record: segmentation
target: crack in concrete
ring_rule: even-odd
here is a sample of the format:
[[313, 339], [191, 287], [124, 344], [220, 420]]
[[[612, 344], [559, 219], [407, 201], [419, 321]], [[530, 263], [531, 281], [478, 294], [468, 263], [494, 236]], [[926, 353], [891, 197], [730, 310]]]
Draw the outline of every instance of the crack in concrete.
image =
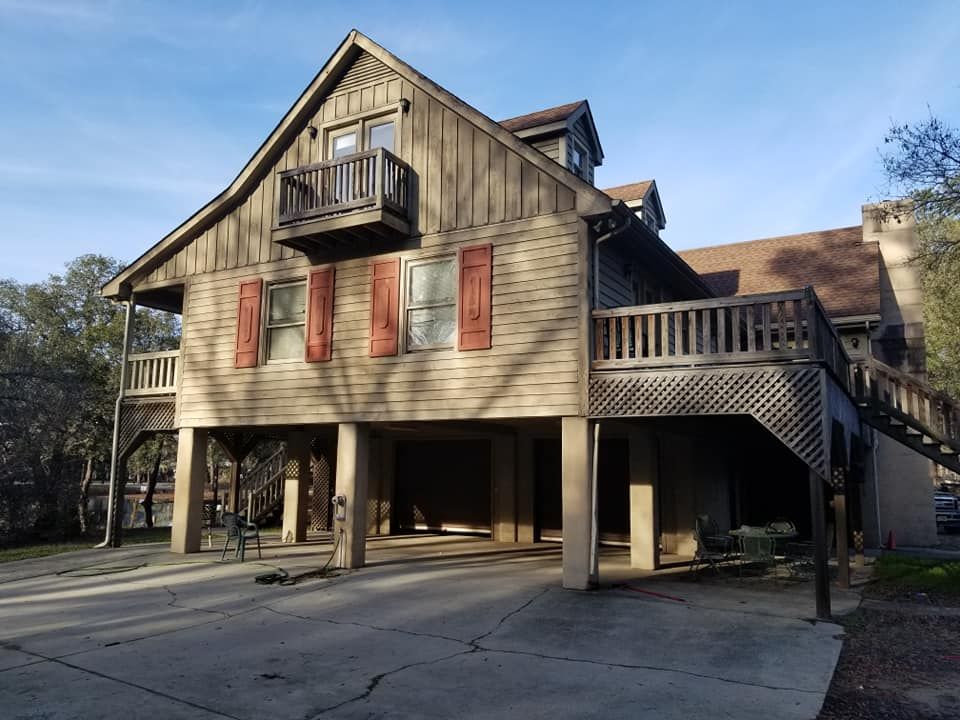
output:
[[138, 689], [152, 695], [166, 699], [176, 703], [207, 712], [214, 715], [232, 720], [245, 720], [245, 719], [189, 700], [183, 699], [155, 689], [93, 670], [65, 661], [61, 658], [47, 656], [21, 648], [19, 651], [40, 659], [34, 666], [47, 662], [56, 664], [66, 667], [103, 679]]
[[203, 608], [198, 608], [190, 606], [177, 604], [178, 600], [177, 594], [166, 585], [162, 585], [162, 589], [166, 591], [171, 597], [171, 599], [167, 606], [172, 608], [183, 609], [199, 612], [218, 615], [224, 619], [229, 619], [234, 616], [224, 611], [207, 609]]

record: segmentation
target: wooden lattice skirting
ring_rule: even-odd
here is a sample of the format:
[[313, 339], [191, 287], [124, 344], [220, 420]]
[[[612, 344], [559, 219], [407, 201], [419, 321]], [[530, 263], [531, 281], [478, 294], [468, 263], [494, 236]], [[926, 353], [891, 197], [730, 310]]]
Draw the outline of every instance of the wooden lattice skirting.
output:
[[119, 433], [119, 456], [124, 459], [135, 449], [145, 435], [148, 436], [156, 432], [174, 430], [175, 410], [175, 400], [172, 396], [148, 399], [126, 400], [122, 403]]
[[806, 365], [774, 368], [703, 369], [591, 374], [589, 391], [589, 416], [599, 418], [669, 416], [751, 415], [824, 479], [828, 478], [829, 449], [824, 447], [824, 403], [820, 367]]

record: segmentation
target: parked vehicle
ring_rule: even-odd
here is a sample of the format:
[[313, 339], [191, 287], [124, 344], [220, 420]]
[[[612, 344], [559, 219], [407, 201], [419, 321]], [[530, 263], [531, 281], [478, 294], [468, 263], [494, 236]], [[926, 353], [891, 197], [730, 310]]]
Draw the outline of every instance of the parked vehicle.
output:
[[943, 492], [937, 492], [935, 495], [935, 501], [936, 523], [938, 533], [942, 533], [952, 530], [960, 529], [960, 500], [955, 496], [951, 494]]

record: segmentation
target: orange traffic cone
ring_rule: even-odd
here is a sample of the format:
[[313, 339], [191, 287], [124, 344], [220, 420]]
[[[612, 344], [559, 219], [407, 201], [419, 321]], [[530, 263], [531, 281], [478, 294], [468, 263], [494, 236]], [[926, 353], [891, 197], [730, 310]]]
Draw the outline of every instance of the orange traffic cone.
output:
[[886, 550], [896, 550], [896, 543], [895, 534], [892, 528], [888, 533], [888, 537], [886, 545]]

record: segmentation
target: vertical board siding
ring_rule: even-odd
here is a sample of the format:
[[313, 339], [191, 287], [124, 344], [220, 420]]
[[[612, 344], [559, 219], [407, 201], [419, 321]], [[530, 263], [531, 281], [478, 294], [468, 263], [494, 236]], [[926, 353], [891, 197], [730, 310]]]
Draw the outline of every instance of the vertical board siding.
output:
[[[333, 315], [335, 342], [331, 360], [325, 363], [285, 362], [244, 369], [234, 369], [234, 346], [238, 281], [247, 277], [250, 270], [236, 269], [205, 274], [192, 279], [185, 316], [179, 423], [213, 427], [245, 424], [318, 423], [350, 420], [382, 420], [553, 416], [578, 413], [580, 394], [580, 348], [579, 313], [584, 294], [577, 282], [580, 263], [578, 239], [579, 221], [574, 212], [518, 221], [507, 225], [423, 237], [422, 248], [403, 255], [407, 259], [492, 243], [492, 347], [462, 353], [453, 349], [400, 354], [381, 358], [369, 358], [371, 286], [370, 258], [337, 262]], [[306, 257], [281, 261], [262, 273], [266, 282], [308, 277], [311, 267]]]
[[[432, 233], [472, 227], [571, 210], [575, 205], [575, 192], [559, 183], [461, 117], [427, 93], [399, 77], [365, 52], [356, 60], [311, 117], [315, 128], [360, 111], [392, 108], [402, 96], [411, 101], [410, 111], [400, 119], [397, 154], [412, 166], [415, 207], [411, 221], [416, 233]], [[172, 280], [201, 273], [287, 260], [302, 253], [271, 242], [271, 228], [274, 221], [276, 173], [323, 159], [323, 133], [312, 139], [305, 126], [282, 153], [269, 173], [219, 221], [142, 280], [149, 282]], [[558, 140], [551, 141], [559, 152]]]

